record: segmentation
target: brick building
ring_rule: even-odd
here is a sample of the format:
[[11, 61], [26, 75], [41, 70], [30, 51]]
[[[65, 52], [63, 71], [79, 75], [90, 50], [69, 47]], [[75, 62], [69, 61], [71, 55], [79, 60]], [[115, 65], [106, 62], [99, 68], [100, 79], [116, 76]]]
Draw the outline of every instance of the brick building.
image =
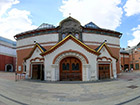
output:
[[119, 60], [120, 50], [120, 37], [123, 35], [119, 32], [101, 28], [96, 25], [92, 22], [82, 26], [79, 21], [71, 17], [68, 17], [60, 22], [59, 26], [55, 26], [48, 24], [43, 24], [36, 29], [28, 31], [15, 35], [15, 39], [17, 40], [17, 72], [19, 73], [26, 72], [26, 77], [33, 79], [41, 79], [49, 81], [77, 80], [82, 81], [90, 81], [109, 78], [109, 79], [116, 78], [118, 73], [120, 73], [120, 64]]
[[128, 68], [129, 69], [133, 68], [135, 70], [139, 70], [140, 69], [139, 65], [140, 67], [140, 43], [139, 43], [135, 46], [126, 48], [122, 48], [120, 51], [121, 60], [121, 64], [122, 70], [126, 70]]
[[13, 41], [5, 38], [4, 37], [0, 37], [0, 71], [12, 72], [15, 71], [16, 63], [16, 42]]

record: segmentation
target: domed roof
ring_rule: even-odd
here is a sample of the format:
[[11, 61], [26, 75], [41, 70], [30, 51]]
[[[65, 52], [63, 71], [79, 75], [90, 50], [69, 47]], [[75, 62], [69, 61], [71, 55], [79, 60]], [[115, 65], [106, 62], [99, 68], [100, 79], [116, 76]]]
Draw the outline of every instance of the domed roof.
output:
[[63, 26], [61, 25], [66, 22], [71, 21], [75, 22], [81, 25], [81, 23], [77, 20], [73, 18], [70, 16], [69, 17], [63, 20], [59, 23], [59, 26]]

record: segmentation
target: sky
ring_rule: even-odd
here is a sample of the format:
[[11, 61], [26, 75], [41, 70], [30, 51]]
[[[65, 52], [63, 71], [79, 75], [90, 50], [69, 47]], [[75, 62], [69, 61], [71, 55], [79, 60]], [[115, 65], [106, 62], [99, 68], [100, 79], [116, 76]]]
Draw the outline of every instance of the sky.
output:
[[81, 25], [84, 25], [92, 21], [94, 23], [101, 28], [103, 28], [120, 32], [123, 34], [120, 40], [120, 46], [121, 48], [125, 48], [129, 46], [133, 46], [137, 45], [140, 41], [140, 0], [0, 0], [0, 36], [13, 40], [15, 40], [13, 36], [19, 33], [31, 30], [36, 28], [43, 23], [54, 24], [52, 25], [58, 26], [60, 21], [61, 21], [66, 18], [71, 14], [71, 16], [79, 21], [80, 21]]

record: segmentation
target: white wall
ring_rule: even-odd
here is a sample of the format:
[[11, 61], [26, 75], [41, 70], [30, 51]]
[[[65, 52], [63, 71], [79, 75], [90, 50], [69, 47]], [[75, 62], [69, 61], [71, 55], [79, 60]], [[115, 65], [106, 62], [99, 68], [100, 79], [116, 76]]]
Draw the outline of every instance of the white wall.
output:
[[12, 56], [16, 57], [16, 49], [10, 48], [12, 47], [8, 47], [1, 45], [0, 46], [0, 54], [7, 55], [8, 56]]
[[105, 47], [103, 47], [100, 52], [101, 54], [100, 53], [99, 57], [103, 57], [104, 56], [108, 58], [111, 58], [112, 59], [112, 63], [111, 61], [113, 68], [113, 74], [115, 79], [117, 77], [116, 68], [116, 59], [112, 57], [111, 56]]
[[26, 45], [30, 45], [34, 44], [34, 41], [37, 41], [39, 43], [45, 43], [49, 42], [58, 41], [58, 34], [43, 34], [45, 35], [33, 36], [28, 38], [22, 39], [17, 41], [17, 47], [26, 46]]
[[[88, 69], [89, 75], [87, 79], [84, 78], [84, 81], [88, 81], [88, 79], [91, 80], [91, 75], [95, 76], [95, 72], [97, 68], [96, 66], [96, 62], [97, 56], [98, 55], [92, 54], [77, 44], [70, 39], [71, 40], [69, 40], [58, 48], [53, 52], [45, 56], [44, 55], [45, 61], [45, 68], [46, 74], [51, 73], [52, 69], [53, 69], [52, 67], [52, 63], [55, 57], [56, 56], [60, 53], [64, 51], [67, 51], [71, 49], [72, 50], [78, 51], [82, 53], [86, 56], [89, 61], [89, 71]], [[86, 73], [86, 69], [84, 69], [84, 65], [82, 65], [82, 72], [84, 77], [84, 73]], [[47, 77], [44, 78], [47, 80]], [[87, 73], [86, 75], [88, 75]], [[51, 81], [51, 78], [50, 79]]]
[[[25, 63], [26, 67], [26, 74], [28, 78], [30, 68], [30, 64], [31, 64], [30, 60], [36, 58], [37, 57], [42, 58], [42, 56], [40, 54], [41, 52], [38, 47], [34, 50], [34, 51], [32, 55], [29, 59], [27, 59]], [[35, 62], [43, 62], [37, 59], [36, 61], [32, 61]], [[31, 66], [31, 77], [32, 75], [32, 64]]]
[[96, 42], [100, 42], [101, 43], [105, 41], [103, 40], [107, 40], [107, 43], [111, 44], [115, 44], [120, 45], [120, 39], [116, 37], [104, 35], [97, 34], [87, 33], [83, 33], [83, 41], [89, 41]]

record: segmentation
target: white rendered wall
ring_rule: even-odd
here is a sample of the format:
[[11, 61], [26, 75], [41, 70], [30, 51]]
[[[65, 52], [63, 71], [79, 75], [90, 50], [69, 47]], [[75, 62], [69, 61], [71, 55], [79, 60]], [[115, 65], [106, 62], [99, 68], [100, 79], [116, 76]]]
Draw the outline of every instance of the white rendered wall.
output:
[[83, 36], [83, 41], [89, 41], [96, 42], [100, 42], [101, 43], [105, 41], [103, 40], [107, 40], [107, 43], [112, 44], [120, 45], [120, 39], [116, 37], [104, 35], [96, 34], [88, 33], [84, 33], [82, 34]]
[[3, 54], [4, 55], [16, 57], [16, 49], [12, 48], [13, 47], [8, 47], [1, 45], [0, 46], [0, 54]]
[[37, 41], [39, 43], [44, 43], [57, 41], [56, 42], [58, 41], [58, 34], [45, 34], [43, 35], [33, 36], [28, 38], [22, 39], [17, 41], [17, 47], [26, 46], [26, 45], [30, 45], [34, 44], [34, 41]]
[[[30, 66], [31, 66], [31, 77], [32, 75], [32, 66], [31, 62], [30, 61], [31, 59], [35, 59], [37, 57], [42, 58], [42, 56], [40, 54], [41, 52], [38, 47], [34, 50], [34, 51], [31, 57], [25, 61], [27, 62], [23, 63], [26, 65], [26, 74], [28, 78], [29, 74]], [[41, 61], [37, 59], [38, 60], [32, 61], [35, 63], [36, 61], [39, 65], [39, 62], [43, 62]], [[30, 64], [31, 64], [31, 65], [30, 65]]]
[[[86, 74], [86, 77], [83, 77], [85, 74], [87, 70], [87, 68], [86, 70], [83, 64], [82, 65], [82, 73], [83, 81], [87, 81], [91, 80], [91, 77], [94, 77], [95, 80], [96, 76], [95, 78], [95, 72], [97, 68], [96, 66], [96, 62], [97, 56], [98, 55], [92, 54], [77, 44], [70, 39], [71, 40], [69, 40], [58, 48], [53, 52], [45, 56], [44, 55], [45, 60], [44, 65], [45, 63], [45, 70], [47, 75], [51, 75], [52, 76], [53, 67], [52, 67], [53, 65], [52, 64], [55, 57], [56, 56], [60, 53], [64, 51], [67, 51], [71, 49], [72, 50], [74, 50], [82, 53], [86, 56], [89, 61], [89, 65], [88, 74]], [[48, 78], [45, 76], [45, 79], [48, 80], [52, 80], [52, 77]], [[58, 66], [58, 70], [59, 72], [59, 68]]]
[[101, 54], [100, 53], [99, 57], [104, 57], [104, 56], [108, 58], [111, 58], [112, 59], [112, 63], [111, 61], [113, 68], [112, 67], [113, 71], [114, 78], [117, 78], [116, 69], [116, 59], [112, 57], [111, 56], [105, 47], [103, 47], [100, 52]]

